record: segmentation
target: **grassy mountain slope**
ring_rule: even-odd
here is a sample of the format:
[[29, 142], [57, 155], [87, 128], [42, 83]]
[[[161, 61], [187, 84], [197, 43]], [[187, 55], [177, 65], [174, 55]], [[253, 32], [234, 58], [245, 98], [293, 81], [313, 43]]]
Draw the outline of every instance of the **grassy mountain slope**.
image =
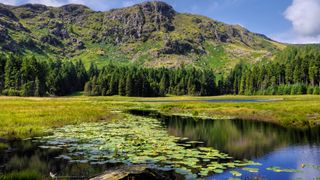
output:
[[168, 4], [161, 2], [147, 2], [129, 7], [105, 12], [96, 12], [82, 5], [71, 4], [56, 8], [42, 5], [30, 4], [15, 7], [0, 4], [0, 51], [34, 55], [48, 59], [81, 59], [87, 64], [94, 62], [101, 66], [111, 61], [118, 63], [133, 63], [153, 67], [176, 67], [183, 64], [204, 67], [211, 67], [221, 72], [229, 69], [242, 60], [249, 63], [254, 63], [266, 58], [272, 58], [276, 52], [283, 49], [286, 45], [273, 41], [265, 36], [251, 32], [238, 25], [230, 25], [201, 16], [195, 15], [178, 13]]

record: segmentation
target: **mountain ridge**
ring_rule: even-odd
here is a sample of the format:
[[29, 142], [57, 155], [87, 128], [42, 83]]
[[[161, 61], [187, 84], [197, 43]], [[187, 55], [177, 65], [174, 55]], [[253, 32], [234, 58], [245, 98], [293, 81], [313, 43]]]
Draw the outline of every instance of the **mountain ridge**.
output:
[[150, 1], [124, 8], [114, 9], [107, 11], [94, 11], [84, 5], [70, 4], [59, 7], [53, 7], [37, 4], [27, 4], [19, 6], [11, 6], [0, 4], [0, 43], [1, 51], [35, 55], [52, 59], [83, 59], [87, 65], [92, 62], [102, 65], [109, 62], [132, 63], [154, 67], [176, 67], [184, 64], [196, 66], [208, 66], [223, 71], [229, 69], [240, 61], [245, 61], [249, 63], [255, 63], [264, 59], [270, 59], [280, 50], [287, 45], [274, 41], [263, 34], [253, 33], [239, 25], [230, 25], [202, 16], [177, 12], [169, 4], [158, 1]]

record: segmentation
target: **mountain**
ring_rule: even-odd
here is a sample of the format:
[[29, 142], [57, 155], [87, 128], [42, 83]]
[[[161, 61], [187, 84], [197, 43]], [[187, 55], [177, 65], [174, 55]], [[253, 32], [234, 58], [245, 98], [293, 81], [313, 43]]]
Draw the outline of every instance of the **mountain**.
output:
[[102, 12], [94, 11], [84, 5], [71, 4], [60, 7], [50, 7], [38, 4], [27, 4], [20, 6], [11, 6], [0, 4], [0, 51], [10, 53], [31, 54], [44, 59], [58, 59], [73, 60], [82, 59], [87, 66], [91, 61], [101, 66], [111, 61], [117, 63], [132, 63], [139, 64], [149, 67], [176, 67], [183, 64], [187, 65], [212, 67], [219, 72], [230, 69], [240, 61], [253, 63], [266, 59], [272, 59], [276, 53], [287, 45], [272, 40], [264, 35], [253, 33], [238, 25], [229, 25], [203, 16], [180, 13], [174, 10], [173, 7], [163, 2], [155, 1], [138, 4], [130, 7]]

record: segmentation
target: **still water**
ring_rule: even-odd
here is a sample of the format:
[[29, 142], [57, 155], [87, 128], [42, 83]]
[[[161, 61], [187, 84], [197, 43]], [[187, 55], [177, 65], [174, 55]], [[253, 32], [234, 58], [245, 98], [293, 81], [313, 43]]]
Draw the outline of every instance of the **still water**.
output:
[[[181, 137], [187, 137], [193, 140], [204, 142], [203, 146], [209, 146], [227, 153], [237, 159], [251, 159], [263, 165], [258, 166], [259, 171], [255, 173], [245, 171], [240, 168], [235, 170], [242, 174], [241, 179], [251, 179], [255, 178], [266, 179], [303, 179], [310, 180], [319, 178], [320, 174], [320, 129], [297, 130], [284, 128], [280, 126], [268, 123], [242, 120], [199, 120], [191, 118], [171, 117], [162, 116], [162, 119], [170, 134]], [[273, 166], [283, 169], [290, 169], [301, 170], [301, 172], [294, 173], [284, 172], [276, 172], [266, 169]], [[222, 174], [210, 176], [206, 179], [226, 179], [230, 178], [230, 171], [227, 171]]]
[[[0, 149], [0, 179], [2, 180], [1, 175], [8, 175], [3, 179], [33, 180], [52, 179], [49, 173], [55, 174], [58, 179], [72, 179], [79, 180], [83, 179], [86, 180], [102, 174], [107, 170], [116, 170], [127, 169], [127, 167], [120, 163], [101, 163], [95, 164], [88, 162], [72, 162], [67, 159], [57, 158], [69, 153], [65, 150], [61, 149], [44, 149], [39, 147], [45, 144], [36, 142], [38, 140], [23, 140], [25, 141], [3, 142], [5, 141], [0, 142], [8, 147]], [[170, 179], [183, 179], [182, 175], [177, 174], [172, 171], [162, 171], [148, 168], [143, 171], [139, 172], [139, 174], [135, 173], [130, 173], [122, 179], [149, 179], [153, 180]]]
[[[130, 111], [131, 114], [156, 118], [163, 123], [162, 125], [167, 131], [171, 135], [199, 142], [198, 144], [194, 144], [192, 148], [200, 146], [211, 147], [228, 154], [238, 160], [250, 159], [262, 164], [253, 168], [258, 168], [258, 172], [251, 172], [247, 171], [242, 168], [228, 170], [221, 174], [211, 175], [205, 179], [228, 179], [231, 177], [236, 178], [229, 171], [236, 171], [242, 174], [238, 179], [306, 179], [306, 180], [319, 178], [320, 174], [320, 129], [297, 130], [284, 128], [274, 124], [260, 122], [241, 120], [224, 120], [198, 119], [175, 116], [164, 116], [160, 114], [152, 112]], [[61, 177], [67, 177], [71, 179], [87, 179], [104, 171], [122, 165], [120, 164], [90, 164], [89, 162], [75, 163], [71, 163], [64, 159], [57, 159], [58, 156], [66, 153], [64, 149], [43, 149], [39, 148], [40, 144], [35, 141], [29, 140], [24, 141], [8, 142], [1, 142], [8, 147], [0, 149], [0, 175], [20, 171], [28, 173], [36, 173], [41, 174], [41, 178], [45, 177], [49, 179], [49, 172], [56, 172]], [[278, 167], [278, 169], [286, 169], [293, 170], [296, 172], [275, 172], [269, 167]], [[168, 176], [162, 176], [171, 179], [179, 176], [172, 175], [172, 172], [166, 172]], [[145, 176], [133, 175], [138, 179], [142, 179], [146, 178], [148, 174], [143, 175]]]

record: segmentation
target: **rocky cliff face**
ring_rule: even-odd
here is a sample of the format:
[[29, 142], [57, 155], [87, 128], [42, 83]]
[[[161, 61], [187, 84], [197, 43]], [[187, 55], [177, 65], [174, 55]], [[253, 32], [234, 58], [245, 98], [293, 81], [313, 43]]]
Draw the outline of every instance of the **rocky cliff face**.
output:
[[[109, 36], [114, 37], [115, 43], [122, 43], [127, 41], [140, 39], [144, 41], [148, 40], [154, 32], [163, 32], [167, 33], [174, 30], [174, 27], [172, 23], [172, 19], [176, 13], [170, 5], [160, 2], [151, 2], [137, 5], [129, 8], [113, 10], [109, 12], [105, 13], [104, 18], [103, 35], [108, 37]], [[108, 24], [116, 24], [113, 26]]]
[[[122, 58], [129, 60], [137, 60], [142, 63], [151, 60], [161, 62], [175, 61], [178, 59], [184, 59], [191, 63], [199, 61], [204, 57], [208, 57], [214, 47], [223, 46], [233, 52], [228, 46], [236, 47], [240, 47], [256, 53], [259, 51], [269, 53], [279, 50], [276, 43], [262, 35], [252, 33], [240, 26], [229, 25], [201, 16], [177, 13], [170, 5], [157, 1], [155, 2], [147, 2], [135, 5], [127, 8], [117, 9], [105, 12], [96, 12], [83, 5], [71, 4], [56, 8], [35, 4], [28, 4], [16, 7], [0, 4], [0, 48], [4, 51], [9, 51], [23, 53], [27, 50], [33, 51], [37, 50], [37, 53], [47, 55], [54, 58], [74, 58], [86, 56], [91, 52], [92, 58], [97, 58], [106, 57], [106, 59], [112, 59], [111, 50], [119, 54], [124, 53], [127, 55]], [[99, 52], [94, 55], [94, 51]], [[236, 52], [232, 56], [237, 56]]]

